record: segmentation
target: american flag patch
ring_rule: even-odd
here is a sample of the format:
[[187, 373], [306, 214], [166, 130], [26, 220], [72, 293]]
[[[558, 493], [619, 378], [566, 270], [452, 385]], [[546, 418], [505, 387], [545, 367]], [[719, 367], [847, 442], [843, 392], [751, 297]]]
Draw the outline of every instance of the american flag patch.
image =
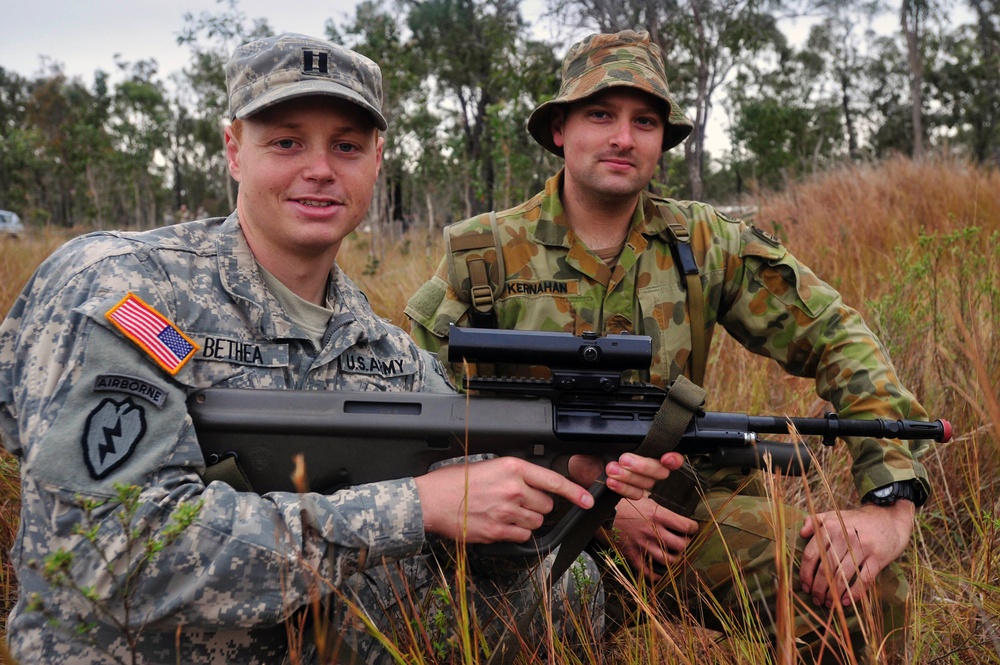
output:
[[200, 347], [157, 311], [131, 292], [106, 314], [106, 318], [114, 324], [123, 334], [134, 342], [157, 362], [160, 366], [171, 374], [176, 374], [196, 351]]

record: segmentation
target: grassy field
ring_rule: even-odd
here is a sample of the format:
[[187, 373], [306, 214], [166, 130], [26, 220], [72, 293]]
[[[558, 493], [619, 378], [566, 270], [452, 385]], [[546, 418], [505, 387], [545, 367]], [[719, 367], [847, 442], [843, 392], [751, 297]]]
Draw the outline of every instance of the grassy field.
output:
[[[948, 418], [956, 428], [954, 442], [935, 445], [925, 459], [935, 492], [918, 517], [919, 523], [904, 562], [912, 587], [907, 644], [908, 663], [1000, 663], [1000, 382], [1000, 174], [953, 161], [912, 162], [896, 158], [878, 165], [847, 168], [829, 173], [780, 194], [761, 197], [755, 222], [782, 238], [792, 252], [838, 288], [888, 346], [903, 382], [914, 391], [934, 418]], [[786, 376], [773, 364], [754, 357], [721, 333], [715, 336], [708, 381], [709, 409], [810, 416], [826, 411], [812, 390], [811, 382]], [[758, 663], [765, 655], [751, 633], [734, 626], [734, 639], [720, 640], [717, 634], [694, 628], [690, 618], [665, 619], [652, 604], [644, 607], [652, 621], [622, 642], [618, 651], [593, 657], [594, 662]], [[425, 253], [426, 238], [412, 235], [388, 252], [374, 272], [364, 237], [353, 238], [341, 249], [340, 264], [366, 291], [376, 311], [405, 327], [403, 307], [408, 296], [433, 272], [439, 258], [439, 245]], [[820, 508], [855, 505], [857, 499], [843, 447], [818, 451], [822, 469], [804, 482], [785, 479], [772, 485], [770, 490], [788, 502]], [[37, 236], [0, 244], [0, 313], [4, 313], [38, 262], [60, 243], [60, 237]], [[8, 608], [17, 591], [6, 556], [17, 526], [17, 465], [10, 458], [0, 460], [0, 543], [5, 557], [0, 572], [0, 588]], [[795, 663], [794, 654], [784, 654], [779, 662]]]

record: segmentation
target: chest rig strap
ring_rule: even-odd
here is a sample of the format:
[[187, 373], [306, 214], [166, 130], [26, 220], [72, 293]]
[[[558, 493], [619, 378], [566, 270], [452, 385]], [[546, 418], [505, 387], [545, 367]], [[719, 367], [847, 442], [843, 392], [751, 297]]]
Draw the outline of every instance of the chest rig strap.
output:
[[672, 239], [670, 243], [673, 254], [683, 276], [686, 290], [690, 321], [689, 326], [691, 337], [691, 355], [689, 363], [692, 382], [699, 386], [703, 385], [707, 361], [703, 291], [698, 268], [690, 242], [690, 233], [685, 225], [675, 220], [667, 219], [667, 228]]
[[[463, 284], [457, 272], [455, 256], [456, 252], [466, 252], [465, 265], [470, 283], [470, 289], [466, 295], [471, 307], [469, 311], [472, 326], [478, 328], [496, 328], [495, 302], [502, 291], [506, 276], [495, 211], [490, 211], [491, 231], [454, 237], [446, 233], [447, 253], [449, 264], [450, 279], [453, 286]], [[495, 257], [487, 256], [491, 247]]]

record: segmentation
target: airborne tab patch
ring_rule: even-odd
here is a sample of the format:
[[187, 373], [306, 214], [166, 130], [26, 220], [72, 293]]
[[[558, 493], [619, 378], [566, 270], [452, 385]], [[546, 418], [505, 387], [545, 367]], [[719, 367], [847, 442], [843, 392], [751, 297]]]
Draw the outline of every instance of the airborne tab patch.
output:
[[141, 378], [118, 374], [101, 374], [96, 377], [92, 388], [93, 392], [121, 392], [130, 394], [148, 401], [158, 408], [162, 408], [167, 398], [167, 391], [163, 388]]
[[106, 314], [106, 318], [127, 337], [143, 350], [161, 367], [172, 375], [176, 374], [193, 355], [199, 347], [170, 321], [134, 294], [131, 292]]

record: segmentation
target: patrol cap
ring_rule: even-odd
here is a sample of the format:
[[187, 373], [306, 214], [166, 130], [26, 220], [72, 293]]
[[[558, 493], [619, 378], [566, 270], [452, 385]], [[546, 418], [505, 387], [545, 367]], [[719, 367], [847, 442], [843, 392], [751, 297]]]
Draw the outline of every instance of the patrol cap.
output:
[[583, 99], [608, 88], [621, 86], [639, 89], [664, 101], [667, 105], [662, 149], [666, 151], [682, 142], [692, 132], [693, 124], [684, 114], [669, 93], [661, 51], [658, 46], [652, 43], [648, 32], [627, 30], [614, 34], [593, 34], [574, 44], [570, 49], [563, 62], [561, 87], [556, 97], [538, 106], [528, 119], [527, 128], [532, 137], [547, 150], [562, 157], [564, 150], [554, 144], [551, 128], [552, 113], [557, 105], [563, 105]]
[[244, 119], [266, 108], [287, 100], [307, 96], [324, 95], [345, 99], [358, 105], [370, 114], [376, 127], [383, 131], [387, 129], [387, 123], [381, 111], [382, 95], [382, 79], [378, 65], [363, 55], [327, 41], [293, 33], [284, 34], [251, 42], [236, 48], [226, 67], [230, 119]]

